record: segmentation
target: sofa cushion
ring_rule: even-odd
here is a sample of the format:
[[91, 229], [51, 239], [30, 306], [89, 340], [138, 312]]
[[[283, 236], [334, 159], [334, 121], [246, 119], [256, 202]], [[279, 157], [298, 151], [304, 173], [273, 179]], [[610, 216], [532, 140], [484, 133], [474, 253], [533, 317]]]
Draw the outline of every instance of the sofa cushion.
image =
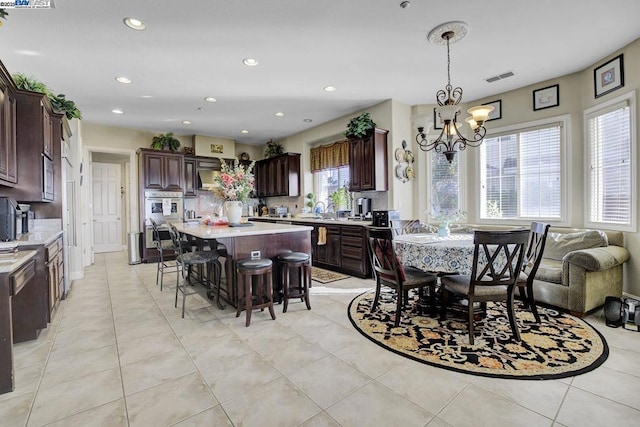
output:
[[537, 280], [558, 284], [562, 284], [562, 276], [563, 262], [555, 260], [543, 258], [536, 273], [535, 278]]
[[587, 231], [566, 234], [558, 233], [548, 233], [544, 250], [543, 257], [558, 261], [562, 261], [563, 257], [570, 252], [577, 250], [608, 246], [607, 237], [605, 233], [597, 230], [589, 230]]

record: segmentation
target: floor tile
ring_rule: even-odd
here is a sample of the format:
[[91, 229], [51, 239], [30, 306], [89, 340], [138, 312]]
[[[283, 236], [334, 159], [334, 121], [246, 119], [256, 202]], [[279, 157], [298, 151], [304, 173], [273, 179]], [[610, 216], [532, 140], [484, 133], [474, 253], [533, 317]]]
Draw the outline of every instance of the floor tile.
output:
[[124, 365], [148, 358], [153, 356], [182, 348], [180, 343], [172, 332], [163, 332], [133, 341], [127, 341], [122, 343], [118, 342], [118, 348], [121, 365]]
[[348, 364], [373, 378], [380, 376], [392, 368], [407, 360], [407, 359], [392, 352], [388, 351], [373, 343], [364, 337], [360, 341], [337, 351], [334, 355]]
[[222, 406], [232, 422], [236, 426], [260, 426], [264, 425], [283, 426], [295, 426], [309, 419], [322, 410], [285, 378], [280, 378], [269, 383], [224, 402]]
[[115, 344], [80, 353], [64, 355], [63, 357], [54, 358], [50, 358], [45, 370], [42, 380], [41, 387], [46, 387], [80, 378], [89, 375], [107, 370], [119, 369], [117, 349]]
[[434, 415], [430, 413], [377, 382], [372, 381], [340, 401], [326, 410], [330, 416], [343, 426], [353, 427], [362, 426], [374, 427], [401, 426], [405, 427], [418, 426], [423, 427]]
[[558, 422], [569, 427], [590, 427], [613, 426], [637, 426], [640, 419], [640, 411], [630, 407], [579, 389], [571, 388], [568, 393], [556, 418]]
[[595, 370], [576, 377], [572, 384], [572, 388], [577, 388], [604, 397], [640, 410], [640, 378], [604, 367], [601, 367]]
[[208, 388], [197, 372], [181, 378], [141, 391], [126, 398], [130, 427], [144, 426], [142, 427], [152, 426], [169, 425], [186, 419], [218, 404]]
[[317, 345], [297, 335], [286, 340], [277, 340], [269, 344], [256, 348], [257, 351], [277, 369], [282, 373], [288, 373], [297, 370], [306, 366], [313, 362], [325, 357], [329, 354]]
[[173, 425], [177, 427], [199, 427], [203, 426], [224, 427], [233, 427], [233, 425], [220, 405], [212, 408], [186, 419]]
[[88, 426], [95, 427], [128, 427], [128, 423], [124, 401], [124, 398], [119, 400], [102, 405], [77, 414], [53, 423], [47, 425], [47, 427], [84, 427]]
[[148, 388], [179, 378], [196, 371], [195, 366], [184, 350], [180, 348], [175, 350], [163, 353], [129, 364], [123, 364], [121, 368], [125, 394], [127, 396]]
[[501, 426], [515, 425], [538, 426], [549, 426], [552, 420], [489, 392], [470, 383], [465, 389], [454, 398], [437, 416], [444, 421], [456, 427]]
[[2, 425], [11, 426], [25, 426], [30, 412], [32, 402], [34, 397], [33, 393], [29, 393], [13, 396], [12, 393], [7, 393], [13, 397], [0, 401], [0, 414], [2, 414], [1, 421]]

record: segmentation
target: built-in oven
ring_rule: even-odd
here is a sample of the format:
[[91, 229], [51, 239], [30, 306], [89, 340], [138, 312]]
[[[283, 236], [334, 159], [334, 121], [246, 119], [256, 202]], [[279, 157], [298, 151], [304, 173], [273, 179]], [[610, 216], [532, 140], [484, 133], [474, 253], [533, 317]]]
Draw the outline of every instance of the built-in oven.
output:
[[183, 211], [183, 192], [153, 191], [145, 191], [145, 192], [145, 248], [151, 248], [155, 247], [153, 240], [153, 231], [151, 225], [150, 219], [153, 219], [158, 225], [160, 230], [164, 231], [168, 230], [168, 221], [182, 221]]

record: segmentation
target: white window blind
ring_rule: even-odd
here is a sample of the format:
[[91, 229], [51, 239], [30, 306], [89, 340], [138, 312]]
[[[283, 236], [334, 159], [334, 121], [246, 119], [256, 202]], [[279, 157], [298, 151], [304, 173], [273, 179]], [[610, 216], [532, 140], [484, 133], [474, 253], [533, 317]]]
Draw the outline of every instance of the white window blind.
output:
[[560, 123], [555, 123], [513, 132], [486, 139], [481, 147], [481, 218], [486, 219], [496, 218], [507, 219], [560, 219], [562, 215], [562, 179], [561, 168], [562, 160], [561, 139], [562, 135]]
[[631, 141], [630, 124], [631, 119], [629, 103], [625, 102], [587, 116], [588, 120], [587, 128], [589, 149], [588, 162], [588, 171], [589, 221], [595, 223], [607, 223], [625, 225], [631, 225], [632, 215], [631, 193], [632, 189]]
[[329, 195], [344, 186], [348, 184], [350, 178], [349, 173], [349, 166], [343, 166], [343, 167], [324, 169], [313, 173], [314, 179], [314, 184], [317, 202], [322, 202], [325, 206], [325, 212], [331, 202]]
[[463, 159], [464, 153], [460, 152], [456, 154], [453, 161], [449, 163], [444, 155], [433, 151], [429, 153], [431, 163], [430, 192], [431, 206], [429, 206], [429, 211], [432, 217], [436, 216], [443, 213], [452, 213], [463, 209], [461, 201], [461, 176], [460, 165]]

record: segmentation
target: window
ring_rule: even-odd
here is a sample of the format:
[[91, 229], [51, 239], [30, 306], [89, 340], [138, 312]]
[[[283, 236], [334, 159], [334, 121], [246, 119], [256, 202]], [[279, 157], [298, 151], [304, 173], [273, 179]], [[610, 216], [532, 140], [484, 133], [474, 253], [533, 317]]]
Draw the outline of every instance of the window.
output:
[[431, 151], [429, 157], [431, 165], [430, 170], [431, 170], [429, 186], [430, 198], [430, 206], [428, 206], [428, 211], [432, 217], [445, 213], [450, 214], [463, 209], [462, 196], [462, 173], [460, 165], [464, 163], [464, 152], [458, 152], [451, 163], [447, 161], [446, 157], [442, 154]]
[[585, 117], [587, 149], [586, 157], [587, 161], [587, 222], [599, 226], [606, 223], [609, 228], [628, 230], [635, 228], [635, 221], [633, 217], [633, 207], [635, 203], [632, 185], [635, 173], [634, 156], [631, 127], [631, 115], [633, 97], [626, 96], [606, 105], [599, 106], [586, 112]]
[[480, 172], [481, 176], [480, 215], [481, 219], [505, 219], [520, 220], [543, 219], [560, 221], [565, 215], [563, 208], [563, 174], [561, 168], [563, 161], [562, 143], [564, 122], [544, 123], [540, 122], [536, 126], [505, 132], [486, 139], [480, 147]]
[[348, 186], [349, 178], [349, 166], [342, 166], [342, 167], [326, 169], [314, 172], [314, 186], [317, 202], [322, 202], [325, 206], [324, 212], [327, 211], [331, 202], [329, 195], [340, 188], [346, 185]]

